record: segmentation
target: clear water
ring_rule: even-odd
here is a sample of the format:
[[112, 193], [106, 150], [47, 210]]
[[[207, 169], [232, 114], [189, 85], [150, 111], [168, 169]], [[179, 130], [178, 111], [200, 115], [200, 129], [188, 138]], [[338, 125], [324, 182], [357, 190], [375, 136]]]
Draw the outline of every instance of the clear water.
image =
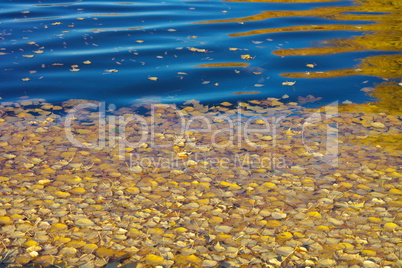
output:
[[[333, 20], [320, 16], [296, 17], [274, 17], [269, 19], [220, 23], [197, 23], [213, 20], [233, 19], [252, 16], [265, 11], [301, 11], [315, 8], [348, 7], [355, 6], [352, 1], [305, 3], [231, 2], [214, 0], [210, 1], [132, 1], [121, 3], [113, 1], [76, 1], [66, 2], [44, 1], [2, 1], [0, 8], [0, 97], [6, 100], [24, 96], [45, 98], [50, 101], [58, 101], [75, 98], [94, 99], [125, 105], [141, 101], [181, 102], [192, 99], [208, 102], [249, 98], [258, 99], [288, 95], [290, 100], [295, 100], [300, 96], [314, 95], [326, 102], [339, 101], [365, 102], [371, 98], [359, 89], [381, 82], [381, 77], [358, 75], [328, 78], [288, 78], [281, 76], [282, 73], [303, 72], [313, 71], [306, 64], [315, 64], [314, 71], [327, 71], [357, 67], [359, 59], [384, 53], [383, 51], [365, 50], [344, 53], [304, 56], [279, 56], [272, 53], [276, 50], [326, 46], [321, 42], [328, 39], [347, 38], [366, 34], [364, 30], [314, 31], [290, 31], [240, 36], [233, 35], [258, 29], [293, 27], [301, 25], [365, 25], [375, 23], [369, 20]], [[196, 67], [200, 65], [214, 63], [240, 63], [248, 67]], [[293, 86], [281, 85], [285, 81], [296, 82]], [[241, 55], [250, 55], [251, 59], [241, 59]], [[372, 13], [379, 16], [384, 13]]]

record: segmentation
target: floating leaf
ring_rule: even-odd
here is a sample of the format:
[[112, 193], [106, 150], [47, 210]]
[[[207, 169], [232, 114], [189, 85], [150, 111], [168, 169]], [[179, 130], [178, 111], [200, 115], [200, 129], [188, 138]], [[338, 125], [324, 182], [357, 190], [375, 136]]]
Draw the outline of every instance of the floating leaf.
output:
[[316, 66], [313, 64], [307, 64], [306, 66], [310, 68], [314, 68]]
[[23, 57], [28, 58], [33, 58], [35, 56], [33, 55], [22, 55]]
[[292, 86], [297, 82], [295, 81], [293, 82], [282, 82], [282, 85], [291, 86]]
[[251, 55], [245, 54], [247, 55], [241, 55], [241, 59], [250, 60], [250, 59], [254, 59], [254, 57], [249, 56]]
[[205, 49], [200, 49], [192, 47], [188, 47], [188, 48], [190, 51], [199, 52], [207, 52], [207, 50]]
[[148, 77], [149, 80], [153, 81], [157, 81], [158, 79], [158, 77]]
[[83, 64], [91, 64], [91, 61], [87, 60], [88, 61], [84, 61]]

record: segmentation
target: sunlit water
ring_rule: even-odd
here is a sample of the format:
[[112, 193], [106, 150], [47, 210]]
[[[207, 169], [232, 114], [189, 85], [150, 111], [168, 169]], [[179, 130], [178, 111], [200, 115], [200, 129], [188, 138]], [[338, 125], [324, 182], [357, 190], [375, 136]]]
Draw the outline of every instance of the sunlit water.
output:
[[[74, 1], [70, 2], [40, 1], [7, 1], [1, 3], [0, 68], [0, 95], [5, 101], [24, 96], [45, 98], [50, 101], [59, 101], [74, 98], [103, 100], [124, 105], [144, 101], [181, 102], [192, 99], [208, 102], [246, 98], [253, 99], [288, 96], [290, 101], [309, 95], [322, 98], [325, 103], [340, 101], [364, 102], [371, 99], [360, 89], [374, 86], [382, 81], [382, 76], [361, 74], [311, 78], [309, 72], [325, 72], [346, 69], [361, 71], [358, 66], [361, 59], [377, 55], [390, 54], [389, 50], [360, 48], [321, 55], [280, 55], [279, 50], [326, 47], [325, 41], [335, 39], [345, 40], [368, 34], [362, 26], [374, 24], [376, 17], [384, 13], [356, 12], [356, 5], [351, 1], [305, 3], [270, 3], [266, 1], [256, 2], [194, 1], [170, 0], [165, 2], [157, 1], [133, 1], [122, 3], [111, 1]], [[356, 18], [345, 20], [325, 15], [333, 8], [348, 12]], [[323, 14], [302, 16], [303, 12], [321, 7]], [[295, 78], [286, 77], [285, 73], [306, 73], [305, 77]], [[269, 18], [257, 17], [264, 11], [274, 12]], [[325, 28], [317, 30], [317, 25]]]

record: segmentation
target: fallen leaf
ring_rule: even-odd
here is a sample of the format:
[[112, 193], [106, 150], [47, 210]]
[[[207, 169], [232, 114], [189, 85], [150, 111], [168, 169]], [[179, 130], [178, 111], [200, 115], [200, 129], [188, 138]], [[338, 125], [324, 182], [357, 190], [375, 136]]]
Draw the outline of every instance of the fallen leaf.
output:
[[297, 82], [295, 81], [293, 82], [282, 82], [282, 85], [291, 86], [292, 86]]
[[158, 77], [148, 77], [149, 80], [156, 81], [158, 80]]
[[251, 55], [245, 54], [247, 55], [241, 55], [241, 59], [250, 60], [250, 59], [254, 59], [254, 57], [249, 56]]

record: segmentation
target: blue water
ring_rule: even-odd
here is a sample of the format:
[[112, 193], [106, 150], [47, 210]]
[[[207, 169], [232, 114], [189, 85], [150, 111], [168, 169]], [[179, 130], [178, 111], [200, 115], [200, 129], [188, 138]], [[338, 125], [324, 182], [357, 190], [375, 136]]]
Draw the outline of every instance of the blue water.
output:
[[[307, 10], [318, 7], [331, 6], [351, 6], [354, 2], [348, 1], [313, 3], [268, 3], [209, 1], [130, 1], [123, 3], [111, 1], [75, 1], [67, 2], [45, 1], [2, 1], [0, 7], [0, 96], [5, 100], [12, 100], [25, 95], [36, 98], [44, 98], [49, 101], [59, 101], [76, 98], [101, 100], [123, 105], [141, 101], [181, 102], [192, 99], [208, 102], [246, 98], [259, 99], [288, 95], [290, 100], [296, 100], [298, 96], [314, 95], [328, 102], [349, 100], [355, 102], [363, 102], [371, 99], [359, 90], [382, 81], [379, 77], [357, 76], [321, 79], [290, 79], [280, 76], [281, 73], [312, 71], [305, 64], [316, 64], [315, 72], [355, 67], [361, 58], [379, 54], [380, 52], [367, 51], [320, 56], [289, 56], [283, 57], [272, 54], [275, 49], [319, 46], [322, 40], [336, 38], [347, 38], [365, 33], [356, 31], [286, 32], [236, 37], [228, 36], [232, 34], [260, 29], [285, 27], [298, 25], [345, 24], [355, 24], [372, 23], [365, 21], [336, 21], [315, 17], [305, 17], [273, 18], [269, 20], [220, 23], [195, 23], [210, 20], [218, 20], [251, 16], [265, 11], [282, 10]], [[227, 62], [248, 63], [249, 67], [195, 67], [202, 64]], [[253, 95], [233, 95], [234, 92], [261, 91]], [[286, 81], [297, 81], [293, 87], [281, 85]], [[255, 58], [250, 60], [240, 59], [245, 53]], [[206, 49], [206, 53], [193, 51], [188, 48]], [[235, 51], [228, 48], [240, 48]], [[23, 55], [35, 55], [30, 58]], [[157, 77], [155, 81], [148, 78]]]

